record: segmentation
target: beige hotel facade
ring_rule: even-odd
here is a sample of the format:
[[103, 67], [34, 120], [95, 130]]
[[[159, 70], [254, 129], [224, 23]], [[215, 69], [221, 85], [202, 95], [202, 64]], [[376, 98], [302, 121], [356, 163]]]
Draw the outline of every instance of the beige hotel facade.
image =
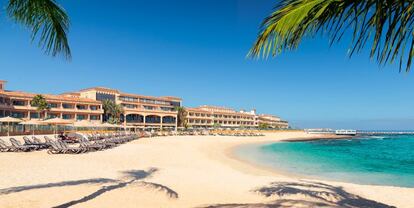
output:
[[260, 124], [266, 124], [268, 128], [281, 129], [285, 129], [289, 128], [288, 122], [283, 120], [276, 116], [272, 115], [268, 115], [262, 114], [260, 115], [256, 114], [256, 110], [246, 111], [243, 110], [239, 111], [230, 108], [213, 106], [208, 106], [204, 105], [199, 107], [193, 108], [187, 108], [187, 125], [193, 127], [223, 127], [227, 128], [236, 127], [246, 127], [255, 128], [260, 126]]
[[[65, 93], [58, 95], [42, 94], [45, 98], [51, 107], [47, 114], [48, 118], [60, 118], [73, 121], [86, 120], [92, 122], [101, 123], [104, 119], [104, 112], [102, 106], [102, 100], [112, 100], [116, 103], [122, 105], [124, 113], [121, 117], [122, 124], [126, 126], [166, 128], [177, 128], [178, 113], [176, 107], [182, 107], [182, 99], [177, 97], [167, 96], [162, 97], [148, 96], [126, 93], [113, 89], [102, 87], [94, 87], [74, 92]], [[215, 126], [228, 127], [257, 127], [262, 123], [266, 123], [273, 128], [288, 128], [288, 123], [275, 116], [269, 115], [256, 115], [256, 111], [237, 111], [229, 108], [210, 106], [201, 106], [194, 108], [186, 108], [186, 117], [188, 126], [195, 127], [211, 127]], [[41, 117], [34, 106], [30, 106], [30, 101], [38, 94], [18, 91], [14, 91], [6, 90], [6, 81], [0, 81], [0, 117], [10, 116], [24, 120], [37, 119]]]

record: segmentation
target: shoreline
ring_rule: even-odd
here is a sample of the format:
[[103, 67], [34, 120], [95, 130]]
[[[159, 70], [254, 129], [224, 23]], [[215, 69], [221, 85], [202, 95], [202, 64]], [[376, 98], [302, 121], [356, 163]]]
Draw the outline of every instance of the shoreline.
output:
[[[414, 194], [414, 188], [395, 186], [377, 185], [361, 184], [349, 182], [331, 180], [312, 176], [308, 176], [291, 172], [285, 171], [257, 163], [237, 155], [236, 150], [244, 146], [257, 145], [259, 146], [269, 144], [280, 142], [294, 142], [309, 141], [339, 139], [346, 139], [355, 138], [357, 137], [341, 136], [332, 135], [326, 138], [327, 135], [314, 135], [310, 137], [291, 138], [260, 141], [230, 145], [225, 148], [225, 155], [231, 159], [227, 164], [238, 170], [247, 172], [250, 174], [262, 175], [260, 174], [269, 174], [282, 180], [310, 181], [311, 182], [321, 183], [337, 185], [339, 187], [343, 187], [347, 190], [351, 190], [362, 195], [367, 195], [363, 192], [370, 192], [370, 197], [375, 198], [379, 201], [384, 202], [383, 198], [389, 199], [391, 195], [387, 196], [384, 195], [380, 197], [371, 197], [376, 195], [375, 191], [382, 192], [390, 192], [390, 194], [395, 191], [399, 191], [409, 193], [413, 198]], [[397, 201], [389, 204], [398, 207], [411, 207], [411, 203], [402, 203], [398, 199]], [[371, 189], [371, 191], [366, 190]]]
[[328, 179], [325, 177], [320, 177], [312, 175], [305, 175], [302, 173], [296, 173], [292, 171], [284, 170], [279, 169], [275, 167], [271, 167], [270, 165], [266, 165], [255, 160], [256, 159], [251, 159], [247, 156], [243, 157], [237, 151], [243, 148], [250, 146], [258, 147], [260, 146], [269, 145], [274, 143], [285, 142], [306, 142], [310, 141], [331, 140], [336, 140], [358, 138], [358, 137], [341, 136], [335, 137], [336, 136], [327, 137], [321, 136], [322, 137], [305, 138], [296, 138], [286, 139], [278, 141], [270, 141], [253, 143], [245, 144], [240, 144], [229, 147], [225, 150], [228, 157], [233, 159], [241, 163], [244, 163], [252, 168], [256, 168], [261, 169], [275, 175], [275, 176], [294, 177], [298, 179], [315, 180], [319, 181], [323, 181], [335, 183], [345, 183], [358, 185], [379, 186], [391, 187], [402, 188], [412, 188], [414, 187], [409, 187], [389, 185], [367, 184], [354, 182], [350, 181], [332, 180]]

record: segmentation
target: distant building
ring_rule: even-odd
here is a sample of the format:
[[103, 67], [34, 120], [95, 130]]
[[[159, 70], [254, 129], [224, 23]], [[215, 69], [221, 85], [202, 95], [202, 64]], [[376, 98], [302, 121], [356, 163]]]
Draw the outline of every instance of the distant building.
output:
[[281, 118], [277, 117], [277, 116], [265, 114], [262, 114], [257, 116], [257, 125], [259, 126], [264, 125], [262, 126], [266, 126], [269, 128], [281, 129], [285, 129], [289, 128], [289, 125], [287, 121], [281, 120]]
[[201, 106], [194, 108], [187, 108], [187, 122], [188, 126], [195, 127], [211, 127], [215, 126], [224, 127], [259, 127], [259, 123], [260, 124], [266, 123], [269, 128], [280, 128], [284, 129], [289, 127], [288, 122], [284, 121], [279, 118], [275, 116], [269, 115], [257, 115], [256, 110], [246, 111], [245, 110], [237, 111], [233, 109], [224, 107], [210, 106]]

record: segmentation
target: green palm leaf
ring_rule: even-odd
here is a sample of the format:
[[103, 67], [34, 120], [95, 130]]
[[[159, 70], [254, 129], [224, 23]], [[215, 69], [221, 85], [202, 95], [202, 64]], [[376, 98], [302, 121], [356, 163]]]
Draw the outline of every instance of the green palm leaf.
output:
[[53, 56], [60, 54], [64, 55], [65, 58], [70, 59], [71, 57], [71, 52], [68, 41], [67, 34], [69, 26], [69, 18], [63, 8], [57, 4], [54, 0], [10, 0], [7, 9], [9, 17], [31, 29], [33, 41], [38, 39], [40, 47], [44, 48], [46, 54], [49, 54]]
[[259, 35], [248, 55], [249, 57], [258, 58], [262, 57], [266, 58], [270, 55], [275, 56], [286, 50], [294, 50], [299, 46], [303, 38], [308, 37], [313, 37], [318, 34], [326, 35], [330, 37], [331, 44], [339, 42], [344, 35], [352, 34], [352, 40], [349, 52], [350, 57], [356, 52], [360, 52], [366, 45], [371, 45], [370, 58], [376, 58], [379, 64], [392, 63], [398, 59], [400, 71], [404, 68], [408, 72], [410, 69], [414, 52], [413, 28], [414, 18], [414, 1], [410, 0], [345, 0], [283, 0], [275, 7], [275, 11], [263, 21]]

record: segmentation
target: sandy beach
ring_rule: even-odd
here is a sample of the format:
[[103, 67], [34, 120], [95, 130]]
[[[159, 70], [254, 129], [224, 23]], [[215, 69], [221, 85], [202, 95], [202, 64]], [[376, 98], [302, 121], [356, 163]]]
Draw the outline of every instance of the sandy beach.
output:
[[283, 132], [270, 134], [263, 137], [181, 136], [145, 138], [104, 151], [78, 155], [49, 155], [44, 151], [25, 153], [0, 153], [0, 207], [386, 207], [390, 206], [401, 207], [413, 207], [414, 189], [408, 188], [362, 185], [327, 181], [312, 180], [304, 176], [282, 173], [246, 162], [233, 155], [232, 150], [239, 145], [272, 142], [289, 139], [308, 139], [317, 135], [309, 135], [302, 132]]

